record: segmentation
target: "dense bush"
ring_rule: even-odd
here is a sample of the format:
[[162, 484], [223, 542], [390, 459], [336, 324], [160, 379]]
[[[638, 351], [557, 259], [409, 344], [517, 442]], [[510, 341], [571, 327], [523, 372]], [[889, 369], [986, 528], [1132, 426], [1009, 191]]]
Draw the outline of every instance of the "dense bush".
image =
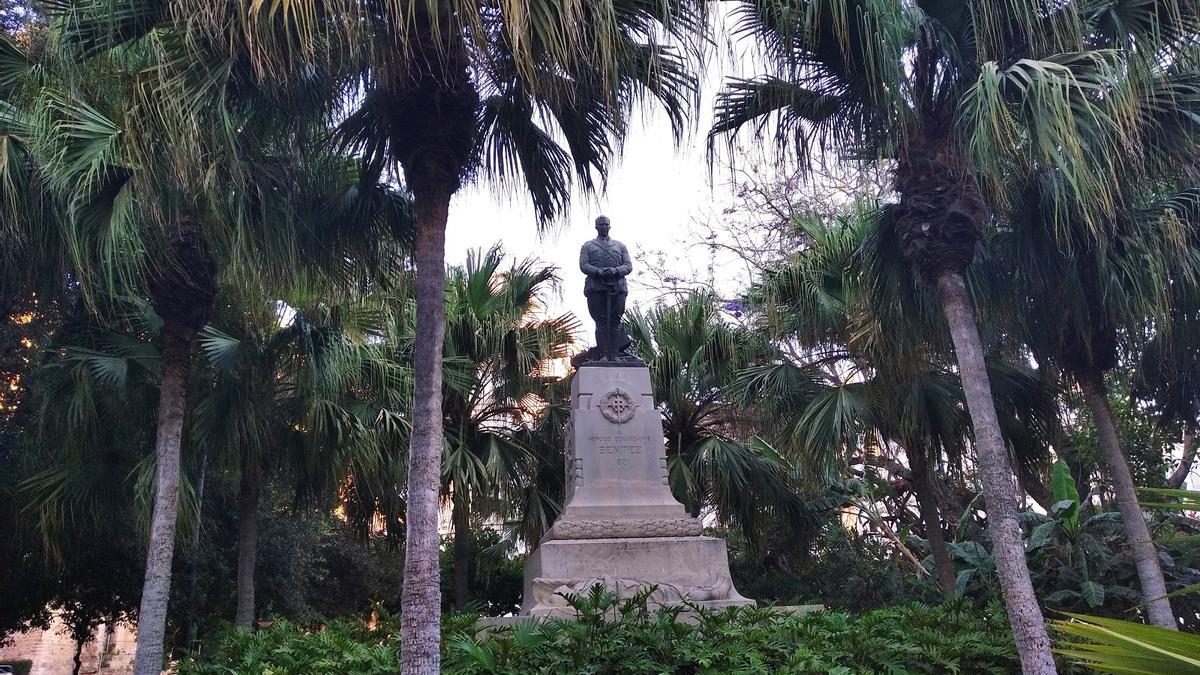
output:
[[781, 528], [767, 535], [753, 552], [739, 531], [734, 528], [722, 533], [730, 546], [730, 564], [735, 586], [744, 596], [785, 605], [820, 603], [831, 609], [858, 613], [915, 599], [936, 602], [938, 596], [930, 584], [921, 585], [895, 565], [895, 552], [883, 542], [849, 533], [839, 520], [839, 512], [833, 510], [812, 532], [798, 533], [790, 528]]
[[[388, 549], [383, 539], [364, 540], [347, 524], [334, 516], [316, 509], [291, 508], [291, 496], [272, 491], [264, 495], [258, 530], [258, 558], [256, 566], [256, 598], [260, 614], [268, 612], [307, 625], [335, 618], [364, 618], [365, 609], [377, 604], [393, 610], [399, 607], [402, 555]], [[206, 644], [214, 638], [208, 634], [233, 617], [236, 604], [236, 586], [230, 582], [237, 574], [237, 494], [230, 486], [218, 484], [206, 492], [204, 506], [206, 523], [198, 548], [184, 547], [180, 567], [188, 571], [194, 563], [197, 572], [195, 604], [192, 608], [198, 620], [198, 634]], [[189, 614], [189, 584], [174, 584], [172, 604]]]
[[[911, 604], [875, 610], [859, 616], [826, 612], [797, 615], [766, 608], [749, 608], [702, 614], [694, 624], [676, 620], [677, 610], [652, 612], [638, 599], [621, 601], [597, 588], [589, 596], [570, 598], [580, 613], [579, 621], [548, 621], [495, 629], [489, 633], [477, 633], [475, 616], [457, 615], [446, 618], [443, 672], [464, 674], [573, 673], [825, 673], [898, 672], [923, 673], [1010, 673], [1019, 670], [1015, 649], [1000, 610], [979, 611], [960, 601], [933, 607]], [[230, 633], [216, 654], [182, 664], [179, 675], [227, 675], [231, 673], [352, 673], [374, 675], [394, 672], [399, 644], [395, 622], [386, 619], [373, 631], [360, 623], [335, 621], [320, 631], [306, 632], [284, 622], [254, 633], [242, 630]]]
[[[1054, 504], [1049, 514], [1027, 512], [1020, 515], [1027, 533], [1027, 559], [1035, 591], [1044, 608], [1057, 612], [1073, 612], [1128, 620], [1144, 601], [1121, 515], [1116, 510], [1095, 510], [1090, 504], [1080, 509], [1080, 498], [1063, 462], [1055, 465], [1052, 497]], [[1200, 534], [1200, 522], [1181, 513], [1157, 513], [1150, 524], [1159, 545], [1160, 563], [1168, 592], [1180, 593], [1170, 601], [1185, 630], [1199, 630], [1200, 596], [1179, 591], [1200, 585], [1200, 547], [1194, 546], [1194, 537]], [[958, 592], [982, 604], [1000, 598], [994, 556], [989, 551], [989, 533], [985, 529], [978, 540], [968, 539], [947, 544], [957, 568]]]
[[[511, 541], [492, 528], [484, 527], [471, 530], [470, 608], [484, 616], [501, 616], [519, 611], [522, 599], [525, 554], [516, 553]], [[443, 612], [453, 611], [453, 575], [454, 569], [453, 536], [443, 537], [440, 552], [440, 572]]]
[[382, 675], [396, 672], [399, 649], [398, 623], [389, 627], [397, 630], [370, 630], [365, 623], [351, 620], [335, 620], [319, 630], [308, 630], [286, 621], [278, 621], [269, 627], [252, 631], [227, 626], [226, 631], [219, 639], [216, 651], [182, 662], [178, 671], [179, 675], [285, 674]]

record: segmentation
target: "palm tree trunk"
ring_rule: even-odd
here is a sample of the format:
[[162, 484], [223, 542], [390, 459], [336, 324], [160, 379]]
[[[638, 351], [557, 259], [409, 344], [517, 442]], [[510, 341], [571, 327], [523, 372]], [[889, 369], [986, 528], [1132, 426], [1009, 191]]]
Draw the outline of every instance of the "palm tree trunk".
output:
[[1152, 540], [1143, 512], [1139, 505], [1132, 476], [1121, 446], [1102, 373], [1096, 370], [1076, 373], [1086, 404], [1095, 424], [1102, 456], [1108, 472], [1134, 560], [1146, 605], [1147, 617], [1152, 625], [1177, 631], [1177, 623], [1166, 594], [1166, 589], [1156, 547]]
[[208, 454], [206, 448], [202, 455], [199, 473], [196, 486], [197, 512], [197, 526], [193, 528], [191, 546], [192, 554], [188, 570], [187, 591], [187, 615], [183, 645], [183, 649], [190, 650], [195, 640], [197, 611], [196, 610], [196, 597], [198, 577], [199, 559], [198, 561], [201, 530], [200, 524], [203, 520], [203, 510]]
[[1016, 507], [1017, 485], [1001, 435], [984, 358], [984, 353], [968, 292], [961, 274], [944, 271], [937, 279], [937, 292], [953, 339], [963, 388], [974, 430], [974, 440], [998, 575], [1023, 671], [1026, 675], [1038, 675], [1056, 672], [1043, 617], [1037, 602], [1026, 561], [1024, 544]]
[[190, 368], [190, 352], [196, 331], [188, 327], [164, 324], [160, 332], [160, 346], [161, 380], [156, 441], [156, 461], [155, 490], [143, 590], [138, 617], [134, 675], [159, 675], [163, 669], [166, 618], [170, 593], [173, 554], [177, 520], [181, 446], [186, 400], [186, 385]]
[[1182, 454], [1180, 464], [1168, 477], [1166, 481], [1166, 487], [1173, 489], [1178, 489], [1182, 488], [1190, 474], [1196, 455], [1195, 430], [1191, 423], [1185, 423], [1183, 432], [1182, 445]]
[[954, 596], [956, 589], [956, 577], [945, 539], [939, 510], [931, 479], [932, 468], [927, 461], [923, 451], [907, 448], [912, 476], [912, 482], [925, 532], [935, 563], [938, 584], [943, 596], [947, 598]]
[[415, 256], [417, 271], [416, 295], [417, 307], [414, 352], [414, 397], [407, 491], [406, 551], [402, 596], [401, 639], [402, 650], [401, 663], [403, 675], [436, 675], [440, 668], [440, 599], [438, 513], [443, 443], [442, 386], [442, 360], [445, 325], [444, 260], [445, 230], [451, 191], [417, 193], [414, 207], [417, 224]]
[[172, 565], [177, 521], [182, 433], [186, 404], [186, 390], [193, 342], [211, 314], [216, 286], [216, 265], [203, 239], [201, 223], [184, 214], [173, 223], [169, 234], [170, 260], [165, 262], [148, 279], [149, 295], [155, 311], [162, 320], [159, 336], [161, 378], [155, 451], [156, 459], [155, 491], [143, 588], [138, 617], [134, 675], [159, 675], [163, 669], [166, 620], [171, 586]]
[[454, 530], [453, 555], [454, 559], [454, 606], [457, 611], [465, 611], [470, 600], [471, 535], [469, 505], [466, 495], [455, 497], [452, 501]]
[[237, 604], [234, 624], [241, 627], [252, 627], [255, 617], [255, 576], [258, 520], [258, 511], [260, 496], [260, 475], [253, 461], [248, 459], [243, 466], [239, 483], [239, 522], [238, 543]]

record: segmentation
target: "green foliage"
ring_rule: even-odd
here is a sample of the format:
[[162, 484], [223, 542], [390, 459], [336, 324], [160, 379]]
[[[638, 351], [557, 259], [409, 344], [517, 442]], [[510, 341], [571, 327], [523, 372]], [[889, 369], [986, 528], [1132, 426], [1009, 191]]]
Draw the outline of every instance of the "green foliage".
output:
[[777, 526], [758, 546], [750, 547], [739, 531], [732, 529], [725, 533], [730, 550], [730, 566], [735, 585], [742, 594], [760, 601], [786, 605], [820, 603], [831, 609], [857, 613], [903, 602], [914, 597], [923, 598], [924, 588], [915, 587], [911, 577], [896, 567], [894, 550], [876, 539], [848, 533], [835, 512], [825, 520], [815, 532], [806, 533]]
[[[387, 549], [382, 540], [361, 541], [351, 525], [318, 510], [287, 510], [285, 497], [268, 490], [260, 513], [256, 575], [256, 598], [258, 606], [303, 625], [314, 625], [325, 619], [362, 617], [366, 608], [378, 603], [387, 608], [398, 607], [400, 590], [396, 580], [401, 577], [402, 556]], [[196, 564], [197, 580], [196, 606], [189, 608], [198, 616], [201, 639], [207, 641], [209, 632], [234, 615], [237, 554], [236, 487], [217, 484], [205, 494], [204, 523], [198, 550], [184, 549], [186, 568]], [[175, 584], [173, 604], [187, 606], [186, 584]]]
[[649, 612], [639, 598], [622, 601], [597, 587], [586, 597], [568, 598], [579, 613], [578, 621], [557, 620], [499, 628], [482, 638], [461, 630], [448, 635], [445, 664], [448, 672], [469, 673], [707, 673], [1012, 672], [1016, 666], [1015, 648], [1005, 630], [1005, 617], [997, 611], [978, 612], [959, 602], [933, 608], [911, 603], [856, 616], [823, 612], [799, 615], [768, 608], [745, 608], [716, 613], [700, 612], [694, 625], [677, 620], [679, 609]]
[[[511, 540], [506, 539], [495, 529], [484, 527], [471, 529], [471, 570], [470, 574], [471, 608], [485, 616], [500, 616], [516, 612], [521, 605], [525, 556], [514, 554]], [[444, 537], [439, 559], [441, 570], [442, 602], [443, 609], [449, 611], [453, 604], [453, 542], [451, 537]]]
[[[1123, 451], [1128, 461], [1135, 485], [1161, 486], [1170, 468], [1168, 462], [1179, 436], [1168, 427], [1164, 427], [1154, 416], [1146, 414], [1143, 404], [1127, 396], [1114, 395], [1110, 399]], [[1093, 472], [1101, 468], [1101, 455], [1095, 427], [1088, 416], [1069, 428], [1066, 442], [1074, 451], [1087, 470]], [[1110, 388], [1113, 393], [1128, 389], [1128, 374], [1119, 370], [1115, 372]], [[1073, 400], [1068, 395], [1068, 401], [1082, 408], [1082, 402]]]
[[752, 540], [768, 530], [768, 522], [773, 518], [801, 521], [811, 518], [812, 506], [797, 495], [786, 464], [770, 445], [745, 429], [743, 409], [729, 392], [739, 369], [773, 359], [777, 354], [761, 333], [725, 323], [713, 296], [697, 293], [672, 306], [659, 306], [647, 312], [631, 311], [624, 323], [632, 338], [633, 351], [649, 364], [654, 397], [662, 414], [670, 485], [674, 496], [694, 515], [711, 506], [722, 525], [734, 523]]
[[[137, 480], [143, 473], [145, 445], [121, 423], [140, 418], [131, 408], [140, 407], [132, 380], [142, 380], [129, 365], [137, 360], [127, 355], [108, 357], [86, 347], [67, 347], [57, 339], [63, 335], [80, 345], [95, 346], [103, 333], [78, 313], [51, 308], [56, 316], [29, 321], [35, 330], [23, 336], [47, 351], [43, 356], [27, 355], [21, 378], [31, 389], [19, 393], [18, 414], [2, 421], [0, 435], [12, 430], [13, 444], [0, 453], [0, 530], [7, 534], [0, 543], [0, 559], [5, 560], [5, 574], [0, 576], [0, 643], [10, 631], [46, 628], [53, 614], [63, 621], [68, 636], [79, 643], [89, 640], [97, 624], [129, 621], [136, 612], [142, 587], [144, 549], [139, 534], [142, 514], [137, 507]], [[66, 429], [69, 419], [87, 418], [87, 434], [75, 435]], [[25, 303], [20, 309], [32, 318], [38, 309], [36, 303]], [[46, 318], [59, 323], [54, 332], [49, 331]]]
[[[1026, 515], [1033, 528], [1028, 544], [1028, 558], [1035, 589], [1043, 603], [1051, 609], [1126, 618], [1145, 601], [1128, 544], [1128, 539], [1118, 511], [1105, 511], [1083, 515], [1073, 536], [1064, 526], [1064, 511], [1048, 516]], [[1162, 542], [1159, 547], [1159, 557], [1168, 592], [1177, 591], [1200, 584], [1200, 548], [1186, 542], [1176, 543]], [[1200, 597], [1193, 594], [1172, 599], [1173, 608], [1189, 630], [1200, 628], [1195, 618], [1200, 605]], [[1172, 517], [1155, 523], [1161, 533], [1197, 533], [1199, 522], [1182, 517]], [[1046, 528], [1052, 528], [1047, 536], [1039, 536]]]
[[[1035, 591], [1042, 605], [1051, 610], [1127, 618], [1143, 604], [1144, 600], [1120, 514], [1116, 511], [1093, 511], [1089, 508], [1079, 509], [1073, 500], [1061, 498], [1074, 487], [1061, 462], [1056, 467], [1056, 502], [1051, 514], [1024, 513], [1022, 518], [1027, 534], [1027, 559]], [[1195, 534], [1200, 533], [1200, 522], [1181, 515], [1173, 515], [1155, 520], [1161, 567], [1175, 612], [1188, 630], [1200, 629], [1195, 615], [1200, 609], [1200, 595], [1192, 591], [1200, 582], [1200, 548], [1194, 545]], [[997, 597], [994, 559], [988, 551], [988, 533], [985, 529], [976, 539], [966, 539], [948, 544], [956, 567], [959, 592], [984, 603]]]
[[229, 628], [219, 641], [219, 650], [200, 660], [186, 660], [180, 666], [178, 675], [234, 675], [242, 673], [311, 673], [357, 675], [383, 675], [395, 673], [399, 647], [399, 635], [389, 631], [372, 631], [361, 621], [336, 620], [326, 625], [319, 631], [306, 630], [286, 621], [278, 621], [269, 627], [255, 631]]
[[1052, 508], [1057, 516], [1057, 525], [1061, 526], [1068, 535], [1073, 537], [1078, 528], [1079, 520], [1080, 498], [1069, 468], [1065, 461], [1060, 459], [1053, 464], [1051, 491], [1053, 502]]
[[1153, 488], [1140, 488], [1139, 493], [1154, 499], [1168, 499], [1173, 501], [1142, 501], [1143, 507], [1177, 511], [1200, 511], [1200, 491], [1196, 491], [1177, 489]]
[[[961, 600], [933, 607], [910, 603], [857, 615], [821, 612], [798, 615], [768, 607], [735, 609], [717, 613], [701, 612], [694, 622], [679, 620], [680, 609], [649, 611], [643, 596], [622, 600], [596, 586], [586, 595], [567, 598], [580, 614], [578, 620], [549, 620], [478, 631], [474, 615], [451, 615], [444, 624], [444, 672], [461, 674], [574, 673], [846, 673], [895, 672], [920, 673], [1016, 673], [1017, 656], [1002, 613], [997, 606], [981, 612]], [[399, 644], [394, 620], [386, 616], [373, 631], [360, 622], [334, 621], [319, 631], [307, 631], [285, 621], [254, 633], [244, 630], [231, 631], [212, 654], [181, 664], [179, 675], [224, 675], [253, 672], [384, 674], [394, 672]]]
[[1099, 672], [1156, 675], [1167, 673], [1189, 673], [1200, 672], [1200, 635], [1174, 631], [1133, 622], [1101, 617], [1069, 614], [1070, 620], [1056, 621], [1052, 624], [1058, 633], [1055, 651]]

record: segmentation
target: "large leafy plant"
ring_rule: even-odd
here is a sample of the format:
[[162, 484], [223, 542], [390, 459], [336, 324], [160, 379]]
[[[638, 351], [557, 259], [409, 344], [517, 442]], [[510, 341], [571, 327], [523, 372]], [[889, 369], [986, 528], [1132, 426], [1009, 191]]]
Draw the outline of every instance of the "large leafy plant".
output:
[[[1058, 635], [1055, 651], [1097, 672], [1146, 674], [1200, 672], [1200, 634], [1176, 632], [1135, 622], [1096, 616], [1068, 614], [1066, 620], [1053, 622]], [[1155, 501], [1144, 501], [1142, 505], [1171, 513], [1200, 510], [1200, 492], [1174, 489], [1144, 489], [1139, 492]], [[1159, 544], [1182, 544], [1193, 557], [1198, 554], [1195, 544], [1200, 538], [1195, 532], [1195, 521], [1181, 514], [1176, 518], [1169, 518], [1166, 523], [1167, 536], [1160, 539]], [[1180, 604], [1195, 600], [1200, 584], [1193, 583], [1170, 592], [1181, 612], [1185, 625], [1197, 615], [1193, 605]], [[1181, 525], [1191, 529], [1191, 534], [1178, 534]]]
[[[1145, 597], [1140, 591], [1135, 567], [1128, 546], [1128, 538], [1119, 513], [1114, 510], [1095, 511], [1082, 503], [1066, 464], [1060, 460], [1054, 466], [1052, 474], [1052, 506], [1049, 514], [1022, 513], [1022, 521], [1028, 532], [1027, 557], [1033, 582], [1040, 600], [1049, 609], [1127, 619], [1144, 608]], [[1185, 627], [1196, 628], [1195, 610], [1200, 599], [1200, 548], [1195, 545], [1198, 522], [1181, 513], [1157, 516], [1153, 522], [1163, 572], [1174, 604], [1178, 606]], [[949, 544], [949, 550], [956, 563], [959, 593], [982, 599], [995, 598], [994, 559], [982, 541], [964, 539]], [[1153, 492], [1165, 498], [1178, 498], [1183, 491], [1158, 490]], [[1180, 508], [1183, 504], [1163, 501], [1160, 506]]]

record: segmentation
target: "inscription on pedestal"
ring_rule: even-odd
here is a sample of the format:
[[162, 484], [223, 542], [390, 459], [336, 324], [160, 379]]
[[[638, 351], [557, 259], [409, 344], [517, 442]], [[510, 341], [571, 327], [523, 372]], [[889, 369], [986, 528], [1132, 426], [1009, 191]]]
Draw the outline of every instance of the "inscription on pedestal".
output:
[[589, 441], [593, 444], [597, 455], [601, 457], [611, 457], [614, 464], [619, 467], [627, 467], [632, 466], [632, 455], [643, 456], [643, 448], [653, 439], [647, 435], [625, 436], [597, 435], [589, 437]]
[[644, 445], [651, 440], [650, 436], [593, 436], [589, 438], [595, 445], [599, 455], [624, 453], [642, 454]]

